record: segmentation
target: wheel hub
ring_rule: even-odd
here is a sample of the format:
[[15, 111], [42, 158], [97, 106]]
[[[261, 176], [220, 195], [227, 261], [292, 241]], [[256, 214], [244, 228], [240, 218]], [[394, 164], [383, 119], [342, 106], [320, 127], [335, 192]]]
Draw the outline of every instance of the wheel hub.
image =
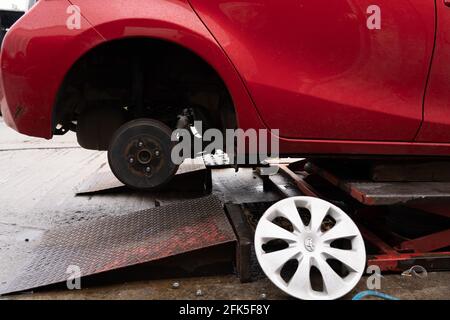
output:
[[152, 158], [152, 153], [150, 150], [146, 149], [142, 150], [140, 150], [137, 154], [137, 158], [140, 164], [147, 164], [151, 162]]
[[160, 122], [149, 119], [138, 119], [125, 124], [117, 131], [112, 140], [108, 154], [108, 158], [110, 166], [113, 172], [120, 181], [129, 186], [138, 189], [153, 189], [169, 181], [176, 172], [178, 167], [171, 160], [171, 152], [173, 145], [171, 138], [171, 130], [166, 126]]
[[147, 176], [147, 177], [155, 172], [158, 172], [158, 169], [161, 165], [160, 152], [161, 146], [159, 142], [154, 140], [151, 136], [142, 135], [139, 139], [134, 139], [129, 141], [126, 145], [126, 152], [128, 160], [129, 169], [133, 171], [137, 174], [143, 174]]

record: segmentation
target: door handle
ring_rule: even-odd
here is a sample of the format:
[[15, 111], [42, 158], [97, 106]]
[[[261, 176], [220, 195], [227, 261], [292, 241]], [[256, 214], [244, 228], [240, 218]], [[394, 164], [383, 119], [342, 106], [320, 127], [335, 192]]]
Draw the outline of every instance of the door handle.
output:
[[450, 7], [450, 0], [445, 0], [443, 1], [446, 6], [449, 7]]

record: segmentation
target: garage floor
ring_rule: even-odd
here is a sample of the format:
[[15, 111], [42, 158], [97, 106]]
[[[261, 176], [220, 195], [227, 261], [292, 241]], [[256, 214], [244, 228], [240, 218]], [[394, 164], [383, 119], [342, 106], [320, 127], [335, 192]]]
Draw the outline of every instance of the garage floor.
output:
[[[114, 194], [98, 194], [87, 196], [75, 196], [74, 188], [95, 171], [107, 168], [105, 153], [85, 150], [78, 147], [75, 136], [71, 134], [49, 141], [23, 136], [6, 127], [0, 117], [0, 284], [7, 284], [25, 262], [27, 256], [45, 231], [55, 227], [76, 223], [82, 221], [123, 214], [155, 206], [155, 200], [163, 205], [172, 202], [198, 196], [193, 194], [173, 194], [167, 193], [153, 194], [128, 191]], [[242, 285], [236, 276], [232, 275], [210, 277], [132, 281], [123, 276], [119, 279], [114, 279], [111, 283], [93, 286], [80, 291], [56, 290], [2, 297], [6, 299], [168, 299], [259, 299], [262, 293], [266, 294], [268, 299], [289, 299], [266, 279]], [[277, 200], [279, 196], [274, 193], [263, 192], [262, 181], [249, 169], [235, 173], [233, 169], [222, 169], [213, 171], [213, 192], [225, 201], [238, 203]], [[403, 299], [450, 299], [450, 272], [429, 273], [427, 278], [423, 279], [393, 275], [384, 275], [381, 279], [381, 291]], [[363, 278], [358, 286], [347, 298], [358, 292], [366, 289], [366, 278]], [[176, 281], [180, 283], [179, 289], [173, 289], [171, 284]], [[202, 296], [195, 296], [198, 289], [202, 290]]]

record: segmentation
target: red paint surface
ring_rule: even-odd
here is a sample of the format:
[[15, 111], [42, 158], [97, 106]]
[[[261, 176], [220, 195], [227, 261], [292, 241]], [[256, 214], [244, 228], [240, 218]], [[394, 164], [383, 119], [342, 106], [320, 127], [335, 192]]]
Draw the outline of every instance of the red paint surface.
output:
[[[419, 0], [377, 0], [382, 12], [382, 30], [368, 30], [366, 25], [368, 1], [251, 0], [245, 1], [218, 0], [214, 1], [186, 0], [109, 0], [107, 5], [102, 1], [72, 0], [83, 9], [82, 30], [67, 30], [66, 25], [68, 0], [42, 0], [12, 28], [6, 37], [2, 48], [0, 97], [3, 114], [8, 125], [25, 134], [48, 138], [52, 137], [52, 112], [58, 91], [70, 67], [89, 50], [105, 42], [126, 37], [150, 37], [174, 42], [191, 50], [208, 62], [221, 76], [231, 93], [241, 128], [261, 128], [280, 129], [282, 153], [404, 154], [425, 155], [450, 155], [450, 112], [446, 112], [449, 99], [448, 52], [448, 8], [438, 3], [437, 47], [433, 58], [436, 16], [434, 2]], [[432, 66], [428, 88], [427, 83], [431, 62]]]
[[246, 81], [250, 92], [266, 124], [272, 128], [280, 128], [280, 136], [292, 138], [408, 141], [413, 140], [422, 119], [422, 102], [426, 79], [432, 54], [434, 31], [434, 1], [412, 0], [381, 0], [377, 2], [382, 14], [382, 30], [369, 30], [366, 25], [367, 17], [366, 10], [374, 1], [285, 0], [215, 1], [191, 0], [200, 15], [223, 47]]
[[416, 140], [423, 142], [450, 142], [450, 101], [449, 97], [450, 79], [450, 52], [449, 48], [450, 42], [450, 8], [445, 5], [442, 1], [436, 1], [438, 16], [437, 23], [436, 44], [434, 56], [427, 93], [425, 101], [424, 118], [424, 122], [421, 130]]

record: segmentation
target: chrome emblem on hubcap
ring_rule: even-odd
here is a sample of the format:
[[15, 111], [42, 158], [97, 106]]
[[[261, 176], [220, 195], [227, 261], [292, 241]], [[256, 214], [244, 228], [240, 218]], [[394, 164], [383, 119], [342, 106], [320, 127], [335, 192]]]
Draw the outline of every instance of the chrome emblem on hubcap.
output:
[[309, 237], [305, 239], [304, 243], [305, 247], [309, 252], [313, 252], [315, 248], [315, 246], [312, 238]]

